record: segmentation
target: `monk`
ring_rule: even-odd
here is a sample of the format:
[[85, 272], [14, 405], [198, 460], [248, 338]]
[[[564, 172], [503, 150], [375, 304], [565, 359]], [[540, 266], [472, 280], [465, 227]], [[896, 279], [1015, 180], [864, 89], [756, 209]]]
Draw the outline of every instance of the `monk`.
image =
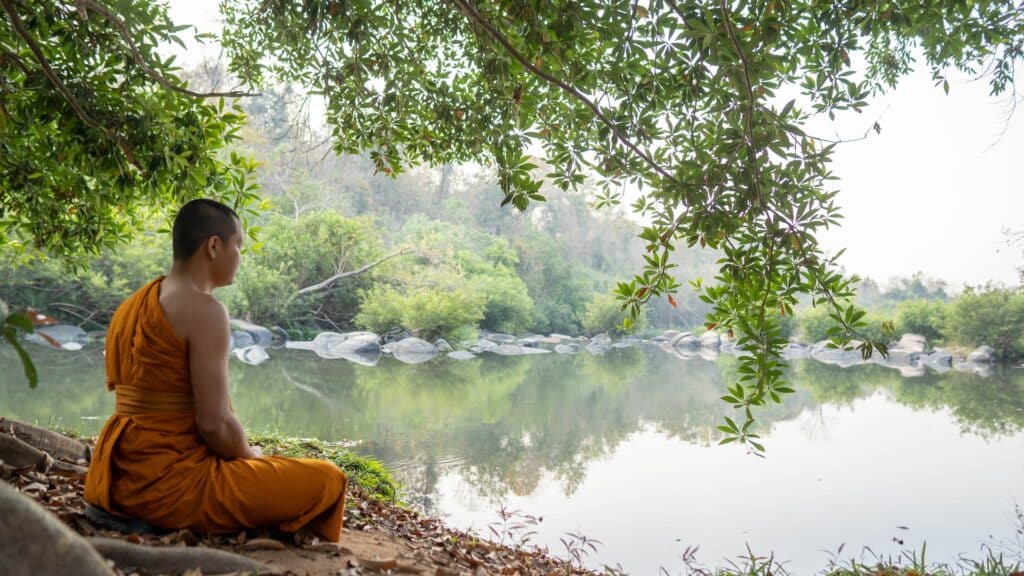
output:
[[99, 436], [86, 480], [85, 500], [113, 514], [136, 518], [165, 529], [183, 529], [214, 533], [235, 532], [244, 528], [269, 527], [291, 533], [305, 527], [326, 541], [338, 542], [342, 530], [347, 478], [332, 462], [262, 456], [260, 448], [249, 445], [229, 399], [228, 362], [231, 335], [227, 310], [210, 294], [214, 288], [231, 284], [239, 266], [243, 237], [239, 216], [225, 204], [201, 198], [185, 204], [175, 218], [172, 234], [174, 262], [169, 274], [149, 282], [120, 305], [114, 314], [106, 339], [107, 388], [116, 392], [116, 409]]

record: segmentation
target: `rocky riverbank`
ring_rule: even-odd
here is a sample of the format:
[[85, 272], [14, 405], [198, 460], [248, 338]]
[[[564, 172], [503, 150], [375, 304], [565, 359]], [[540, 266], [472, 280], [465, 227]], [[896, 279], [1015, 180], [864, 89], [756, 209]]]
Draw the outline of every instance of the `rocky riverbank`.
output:
[[[607, 334], [576, 337], [560, 334], [518, 336], [482, 331], [478, 339], [452, 344], [443, 339], [427, 341], [406, 333], [383, 335], [361, 331], [344, 333], [325, 331], [308, 340], [289, 340], [287, 332], [279, 328], [268, 328], [239, 320], [232, 320], [232, 353], [239, 361], [252, 365], [258, 365], [270, 359], [273, 350], [282, 348], [309, 351], [321, 358], [344, 360], [366, 366], [375, 366], [385, 354], [406, 364], [417, 364], [443, 358], [455, 361], [470, 361], [487, 354], [514, 356], [545, 354], [604, 354], [613, 349], [645, 344], [654, 345], [682, 359], [700, 358], [713, 361], [721, 354], [741, 354], [734, 341], [714, 331], [699, 333], [668, 330], [655, 337], [643, 339], [634, 337], [615, 339]], [[859, 342], [853, 341], [845, 350], [836, 348], [828, 341], [805, 343], [793, 338], [782, 352], [785, 359], [809, 359], [846, 368], [867, 362], [898, 370], [905, 377], [923, 376], [927, 371], [942, 373], [950, 370], [967, 371], [989, 377], [997, 360], [995, 350], [984, 345], [970, 351], [934, 347], [922, 335], [906, 334], [891, 344], [886, 356], [876, 354], [865, 362], [856, 348]], [[91, 342], [102, 338], [102, 333], [89, 334], [74, 325], [40, 326], [38, 334], [28, 336], [30, 341], [71, 350], [81, 350]]]

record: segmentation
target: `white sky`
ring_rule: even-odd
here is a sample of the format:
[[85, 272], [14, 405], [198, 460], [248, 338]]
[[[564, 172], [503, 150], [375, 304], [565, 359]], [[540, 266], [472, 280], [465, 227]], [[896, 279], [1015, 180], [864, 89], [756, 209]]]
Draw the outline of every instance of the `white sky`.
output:
[[[993, 281], [1016, 285], [1019, 280], [1017, 268], [1024, 265], [1024, 246], [1007, 246], [1004, 230], [1024, 230], [1024, 181], [1019, 176], [1024, 158], [1024, 108], [1007, 121], [1008, 105], [1006, 97], [990, 98], [986, 81], [952, 80], [949, 96], [933, 85], [928, 71], [923, 69], [907, 77], [891, 92], [876, 99], [862, 114], [843, 114], [831, 128], [826, 119], [807, 128], [808, 133], [824, 137], [857, 138], [878, 118], [883, 131], [867, 139], [838, 146], [832, 170], [840, 177], [838, 202], [845, 217], [842, 226], [821, 236], [828, 250], [848, 249], [840, 261], [847, 271], [883, 281], [919, 271], [957, 286]], [[218, 3], [208, 0], [169, 0], [171, 16], [177, 24], [196, 24], [203, 31], [214, 31]]]

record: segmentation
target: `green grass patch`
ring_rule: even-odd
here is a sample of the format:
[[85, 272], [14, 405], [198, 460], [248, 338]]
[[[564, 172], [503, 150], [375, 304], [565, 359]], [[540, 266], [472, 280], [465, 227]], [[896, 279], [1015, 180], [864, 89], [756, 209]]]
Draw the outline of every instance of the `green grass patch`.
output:
[[265, 431], [261, 433], [254, 433], [249, 435], [250, 442], [263, 448], [264, 454], [300, 458], [312, 458], [331, 461], [345, 472], [350, 482], [363, 488], [373, 496], [392, 503], [398, 503], [398, 494], [400, 486], [381, 462], [373, 458], [359, 455], [345, 448], [315, 439], [289, 437], [276, 432]]

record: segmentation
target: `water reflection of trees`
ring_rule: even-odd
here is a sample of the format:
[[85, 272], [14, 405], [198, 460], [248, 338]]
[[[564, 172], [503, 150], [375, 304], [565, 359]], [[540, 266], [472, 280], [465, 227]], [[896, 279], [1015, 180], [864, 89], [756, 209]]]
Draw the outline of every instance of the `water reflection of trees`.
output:
[[889, 390], [897, 402], [917, 409], [948, 410], [960, 425], [963, 431], [986, 437], [1014, 434], [1024, 429], [1024, 370], [1005, 365], [997, 366], [991, 377], [983, 378], [969, 372], [948, 372], [942, 375], [931, 372], [917, 378], [903, 378], [897, 371], [876, 365], [857, 366], [843, 369], [814, 362], [802, 362], [793, 367], [792, 376], [798, 387], [809, 391], [816, 403], [848, 404], [877, 390]]
[[[456, 468], [478, 494], [500, 502], [510, 494], [530, 494], [546, 472], [554, 476], [569, 495], [583, 482], [588, 463], [614, 450], [629, 435], [648, 425], [669, 436], [701, 444], [717, 443], [720, 417], [731, 410], [720, 401], [724, 382], [734, 379], [735, 358], [723, 357], [716, 363], [675, 358], [652, 346], [637, 346], [602, 355], [502, 357], [491, 356], [468, 362], [441, 360], [411, 367], [386, 358], [375, 368], [319, 359], [308, 353], [275, 350], [270, 361], [256, 368], [232, 361], [232, 396], [241, 418], [251, 429], [271, 428], [287, 434], [333, 440], [359, 440], [358, 449], [395, 465], [404, 484], [428, 498], [445, 472]], [[757, 414], [762, 430], [823, 403], [843, 405], [883, 389], [899, 402], [919, 409], [948, 409], [965, 431], [986, 436], [1014, 433], [1024, 428], [1024, 371], [1005, 368], [986, 380], [969, 373], [928, 374], [918, 379], [903, 379], [896, 371], [873, 365], [844, 369], [812, 362], [794, 363], [789, 372], [799, 392], [781, 405], [771, 405]], [[97, 433], [103, 421], [81, 421], [80, 415], [106, 416], [112, 409], [113, 395], [104, 392], [102, 356], [94, 352], [75, 354], [39, 351], [42, 384], [32, 391], [18, 378], [5, 378], [1, 413], [42, 422], [58, 419], [87, 433]], [[0, 368], [12, 376], [19, 373], [12, 350], [1, 348]]]

